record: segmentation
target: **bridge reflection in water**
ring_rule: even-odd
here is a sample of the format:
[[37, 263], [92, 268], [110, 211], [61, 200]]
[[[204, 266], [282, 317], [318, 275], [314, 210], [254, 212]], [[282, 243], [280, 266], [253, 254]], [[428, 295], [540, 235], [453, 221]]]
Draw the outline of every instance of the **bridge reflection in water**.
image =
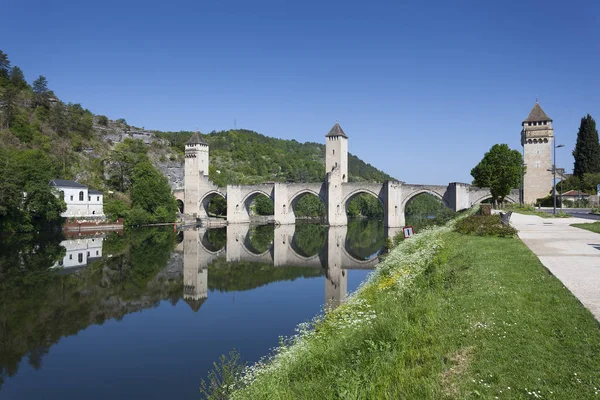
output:
[[[208, 297], [208, 268], [215, 260], [224, 258], [227, 263], [246, 262], [268, 264], [283, 268], [288, 267], [312, 267], [326, 270], [325, 289], [325, 307], [334, 308], [344, 302], [347, 296], [347, 270], [351, 269], [372, 270], [378, 262], [382, 246], [377, 246], [377, 250], [364, 257], [354, 256], [348, 247], [348, 226], [320, 227], [327, 233], [321, 249], [312, 255], [305, 254], [298, 248], [296, 234], [296, 225], [280, 225], [274, 227], [272, 241], [258, 250], [252, 243], [252, 234], [254, 227], [248, 224], [235, 224], [226, 227], [226, 238], [219, 249], [210, 240], [211, 233], [217, 230], [201, 228], [182, 231], [183, 240], [175, 250], [183, 253], [184, 270], [183, 275], [184, 299], [197, 310]], [[392, 237], [397, 234], [398, 229], [386, 228], [385, 237]]]

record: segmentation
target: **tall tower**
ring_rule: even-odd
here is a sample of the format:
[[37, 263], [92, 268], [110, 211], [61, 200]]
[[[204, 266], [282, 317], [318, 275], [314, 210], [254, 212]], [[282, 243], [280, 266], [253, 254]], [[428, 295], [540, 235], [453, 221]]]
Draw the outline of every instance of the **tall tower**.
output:
[[337, 122], [335, 124], [326, 136], [326, 173], [330, 173], [337, 167], [339, 167], [342, 182], [348, 182], [348, 137]]
[[523, 149], [523, 156], [526, 167], [523, 183], [523, 198], [524, 204], [531, 204], [535, 203], [536, 199], [545, 197], [550, 194], [553, 186], [553, 173], [548, 169], [552, 169], [552, 151], [554, 140], [554, 131], [552, 127], [552, 120], [543, 110], [537, 101], [528, 116], [522, 123], [521, 142]]
[[209, 168], [209, 147], [197, 130], [185, 144], [185, 160], [184, 183], [185, 196], [184, 213], [190, 215], [198, 214], [199, 209], [199, 193], [200, 177], [209, 175], [208, 166]]

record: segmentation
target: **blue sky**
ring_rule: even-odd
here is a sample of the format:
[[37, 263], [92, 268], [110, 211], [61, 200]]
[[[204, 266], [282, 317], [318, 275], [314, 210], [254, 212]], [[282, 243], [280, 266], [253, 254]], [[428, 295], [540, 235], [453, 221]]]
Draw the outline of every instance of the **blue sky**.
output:
[[212, 131], [233, 128], [235, 118], [237, 126], [275, 137], [320, 142], [337, 119], [350, 138], [349, 151], [400, 180], [413, 183], [471, 182], [470, 170], [494, 143], [506, 143], [520, 151], [520, 127], [538, 96], [541, 105], [553, 120], [557, 141], [567, 146], [559, 151], [558, 166], [573, 169], [572, 154], [580, 119], [587, 113], [600, 119], [600, 1], [429, 1], [425, 2], [333, 1], [139, 1], [4, 1], [1, 8], [0, 47], [24, 72], [30, 82], [41, 73], [49, 79], [49, 86], [65, 102], [74, 102], [112, 119], [125, 118], [130, 124], [151, 129]]

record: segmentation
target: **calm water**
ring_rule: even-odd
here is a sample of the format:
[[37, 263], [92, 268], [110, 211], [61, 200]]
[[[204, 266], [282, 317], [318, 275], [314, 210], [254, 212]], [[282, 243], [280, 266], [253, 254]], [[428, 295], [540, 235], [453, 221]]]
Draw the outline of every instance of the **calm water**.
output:
[[327, 304], [334, 308], [363, 281], [377, 262], [386, 234], [381, 221], [356, 221], [344, 228], [329, 228], [317, 225], [273, 226], [232, 226], [220, 229], [183, 231], [177, 234], [170, 230], [146, 229], [119, 235], [32, 238], [21, 237], [0, 243], [0, 399], [102, 399], [158, 398], [199, 399], [199, 382], [221, 355], [237, 348], [244, 361], [254, 362], [277, 345], [279, 336], [293, 334], [295, 325], [311, 318]]

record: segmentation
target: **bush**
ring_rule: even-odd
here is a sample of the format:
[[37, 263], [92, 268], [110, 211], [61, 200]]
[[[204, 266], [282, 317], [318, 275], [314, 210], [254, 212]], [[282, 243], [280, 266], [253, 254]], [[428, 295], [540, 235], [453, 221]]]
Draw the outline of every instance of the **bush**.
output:
[[455, 229], [458, 233], [482, 236], [511, 237], [517, 234], [517, 230], [510, 226], [501, 224], [499, 215], [488, 215], [490, 216], [473, 215], [460, 220], [456, 224]]
[[98, 117], [98, 124], [103, 126], [107, 126], [108, 124], [108, 118], [106, 116], [102, 115], [101, 115], [99, 116]]
[[139, 207], [135, 207], [129, 211], [127, 215], [126, 222], [127, 220], [128, 225], [135, 226], [146, 224], [154, 222], [154, 218], [150, 213]]
[[123, 218], [127, 217], [129, 207], [125, 201], [115, 198], [107, 197], [104, 201], [103, 209], [105, 213], [110, 220], [115, 220], [119, 218]]

